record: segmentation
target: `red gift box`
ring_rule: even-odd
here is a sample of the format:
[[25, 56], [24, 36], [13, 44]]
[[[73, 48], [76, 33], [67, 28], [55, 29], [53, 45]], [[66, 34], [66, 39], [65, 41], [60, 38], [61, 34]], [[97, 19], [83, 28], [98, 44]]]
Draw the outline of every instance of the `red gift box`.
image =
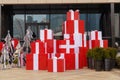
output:
[[79, 20], [79, 10], [77, 10], [74, 12], [73, 10], [69, 10], [67, 13], [67, 20]]
[[47, 65], [48, 67], [47, 63], [48, 65], [48, 54], [39, 54], [39, 70], [47, 70]]
[[[64, 57], [58, 57], [60, 58], [55, 57], [52, 59], [48, 59], [48, 72], [64, 72], [65, 70], [65, 61]], [[64, 54], [63, 53], [63, 55], [64, 55]]]
[[79, 67], [80, 69], [86, 66], [87, 66], [87, 54], [88, 48], [86, 47], [80, 47], [79, 52], [80, 52], [79, 59]]
[[53, 34], [52, 30], [48, 29], [43, 29], [45, 30], [40, 30], [40, 40], [44, 42], [45, 42], [50, 39], [53, 39]]
[[104, 48], [108, 48], [108, 40], [103, 40], [103, 42]]
[[47, 40], [47, 53], [56, 53], [57, 51], [57, 47], [56, 49], [57, 45], [57, 41], [55, 40]]
[[38, 40], [31, 42], [30, 46], [31, 44], [31, 53], [34, 54], [38, 54], [45, 53], [45, 48], [44, 43], [39, 40]]
[[73, 53], [69, 54], [65, 54], [65, 59], [66, 67], [65, 65], [66, 69], [67, 70], [75, 70], [75, 54]]
[[87, 47], [86, 36], [86, 34], [76, 33], [72, 34], [64, 34], [64, 40], [74, 40], [75, 42], [75, 46], [78, 47]]
[[0, 42], [0, 52], [2, 50], [3, 46], [4, 43], [2, 42]]
[[93, 48], [100, 47], [100, 40], [91, 40], [92, 49]]
[[84, 33], [84, 20], [67, 20], [66, 22], [65, 20], [63, 27], [64, 25], [63, 30], [64, 34], [68, 34], [79, 33]]
[[75, 51], [74, 52], [75, 45], [74, 44], [74, 40], [58, 40], [58, 47], [59, 45], [58, 49], [58, 53], [74, 53]]
[[39, 58], [38, 54], [27, 54], [26, 57], [26, 70], [39, 70]]

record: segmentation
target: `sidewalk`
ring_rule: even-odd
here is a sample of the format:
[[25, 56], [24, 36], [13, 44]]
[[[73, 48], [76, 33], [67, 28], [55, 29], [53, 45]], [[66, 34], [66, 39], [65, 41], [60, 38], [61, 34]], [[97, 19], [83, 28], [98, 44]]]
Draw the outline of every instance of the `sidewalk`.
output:
[[26, 70], [23, 68], [14, 68], [12, 69], [4, 70], [0, 70], [0, 80], [120, 80], [120, 70], [116, 69], [113, 69], [113, 70], [109, 72], [105, 71], [97, 72], [94, 70], [85, 69], [75, 70], [67, 70], [66, 72], [60, 73], [55, 73], [47, 72], [47, 70], [45, 71], [39, 70], [41, 71], [32, 71]]

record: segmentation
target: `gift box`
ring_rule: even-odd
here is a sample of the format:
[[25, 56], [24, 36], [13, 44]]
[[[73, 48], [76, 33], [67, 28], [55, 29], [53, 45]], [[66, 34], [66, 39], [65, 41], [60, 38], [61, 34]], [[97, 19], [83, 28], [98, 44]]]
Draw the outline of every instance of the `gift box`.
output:
[[78, 47], [87, 47], [86, 34], [76, 33], [72, 34], [64, 34], [64, 40], [74, 40], [75, 42], [75, 46]]
[[65, 59], [62, 55], [65, 55], [63, 54], [59, 57], [60, 58], [55, 57], [52, 59], [48, 59], [48, 72], [64, 72], [65, 70]]
[[67, 13], [67, 20], [79, 20], [80, 16], [79, 18], [79, 10], [73, 11], [74, 10], [69, 10]]
[[39, 56], [38, 55], [40, 54], [27, 54], [26, 57], [26, 70], [39, 70]]
[[39, 54], [39, 60], [38, 58], [39, 62], [39, 70], [47, 70], [48, 64], [48, 54], [42, 53], [44, 54]]
[[84, 33], [84, 20], [68, 20], [64, 22], [63, 29], [64, 34], [68, 34], [79, 33]]
[[0, 42], [0, 52], [2, 50], [4, 43], [2, 42]]
[[103, 40], [104, 45], [103, 43], [104, 47], [104, 48], [108, 48], [108, 40]]
[[96, 31], [91, 31], [89, 35], [90, 35], [90, 40], [102, 40], [102, 32], [100, 31], [94, 30]]
[[[92, 48], [100, 47], [100, 40], [91, 40]], [[101, 42], [101, 47], [103, 45]], [[102, 41], [102, 40], [101, 39], [101, 41]]]
[[65, 65], [66, 69], [67, 70], [75, 70], [75, 54], [73, 53], [69, 54], [65, 54], [65, 59], [66, 67]]
[[53, 39], [53, 34], [52, 30], [48, 29], [43, 29], [45, 30], [40, 30], [40, 40], [44, 42], [45, 42], [50, 39]]
[[80, 53], [79, 58], [79, 68], [81, 69], [86, 66], [87, 66], [87, 54], [88, 48], [86, 47], [80, 47], [79, 50]]
[[32, 54], [36, 54], [45, 53], [45, 48], [44, 43], [39, 40], [35, 40], [37, 41], [34, 41], [30, 43], [31, 47], [31, 52]]
[[14, 48], [15, 50], [16, 48], [16, 47], [18, 44], [19, 40], [14, 38], [13, 40], [12, 38], [12, 44]]
[[57, 45], [57, 41], [55, 40], [47, 40], [47, 53], [57, 53], [57, 47], [56, 49]]
[[74, 40], [58, 40], [58, 47], [59, 45], [58, 49], [58, 53], [74, 53], [74, 47], [75, 49]]

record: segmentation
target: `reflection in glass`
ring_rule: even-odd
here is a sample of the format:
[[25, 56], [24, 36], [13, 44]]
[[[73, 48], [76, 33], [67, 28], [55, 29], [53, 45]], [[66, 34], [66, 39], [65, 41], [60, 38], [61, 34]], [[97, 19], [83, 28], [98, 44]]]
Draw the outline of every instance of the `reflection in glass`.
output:
[[13, 16], [13, 37], [16, 38], [23, 39], [23, 37], [25, 33], [24, 30], [25, 32], [25, 24], [24, 19], [24, 15], [17, 15], [19, 14]]
[[49, 22], [49, 15], [43, 14], [33, 14], [29, 15], [26, 15], [26, 22], [29, 23], [44, 23]]
[[62, 30], [62, 25], [63, 23], [66, 19], [66, 15], [64, 14], [51, 14], [50, 19], [50, 27], [54, 32], [55, 33], [63, 31]]

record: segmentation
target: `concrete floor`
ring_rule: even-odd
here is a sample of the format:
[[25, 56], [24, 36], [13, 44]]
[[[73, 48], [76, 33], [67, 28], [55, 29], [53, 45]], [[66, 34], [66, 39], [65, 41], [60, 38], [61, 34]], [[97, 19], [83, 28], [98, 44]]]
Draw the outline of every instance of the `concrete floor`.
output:
[[45, 71], [41, 71], [43, 70], [37, 71], [25, 70], [25, 68], [12, 68], [14, 69], [0, 70], [0, 80], [120, 80], [120, 68], [119, 70], [117, 69], [113, 69], [112, 71], [108, 72], [105, 71], [97, 72], [94, 70], [87, 69], [73, 70], [68, 70], [64, 72], [60, 73], [55, 73], [47, 72], [47, 70]]

